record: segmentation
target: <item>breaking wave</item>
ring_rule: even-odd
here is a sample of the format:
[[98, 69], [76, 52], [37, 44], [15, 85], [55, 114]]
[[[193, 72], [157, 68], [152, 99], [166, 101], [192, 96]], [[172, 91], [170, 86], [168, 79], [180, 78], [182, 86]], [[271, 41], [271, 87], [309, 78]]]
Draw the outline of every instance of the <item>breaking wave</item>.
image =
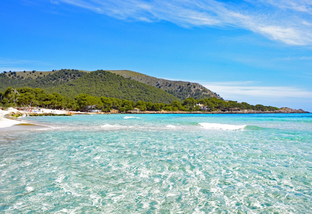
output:
[[166, 128], [173, 129], [178, 128], [176, 126], [172, 125], [167, 125]]
[[199, 125], [201, 125], [204, 129], [208, 129], [225, 130], [242, 130], [247, 126], [245, 125], [235, 125], [227, 124], [211, 123], [199, 123]]
[[123, 129], [132, 128], [132, 126], [125, 126], [117, 124], [113, 125], [109, 124], [104, 124], [106, 125], [102, 125], [101, 128], [107, 130], [118, 130]]
[[129, 116], [125, 116], [124, 119], [140, 119], [140, 117]]

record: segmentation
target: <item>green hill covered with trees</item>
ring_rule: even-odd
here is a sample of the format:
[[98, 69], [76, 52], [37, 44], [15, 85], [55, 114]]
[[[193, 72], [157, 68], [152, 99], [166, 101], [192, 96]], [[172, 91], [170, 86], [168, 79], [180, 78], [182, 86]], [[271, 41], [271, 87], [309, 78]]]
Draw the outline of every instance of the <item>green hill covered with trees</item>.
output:
[[63, 69], [64, 70], [46, 72], [34, 71], [12, 72], [0, 73], [0, 91], [2, 91], [9, 87], [15, 87], [19, 88], [22, 87], [41, 88], [43, 89], [49, 87], [55, 87], [72, 81], [80, 78], [89, 73], [84, 71]]
[[[139, 109], [141, 111], [159, 111], [163, 110], [168, 111], [203, 111], [207, 112], [220, 111], [233, 111], [238, 112], [242, 110], [273, 111], [279, 110], [278, 108], [260, 105], [251, 105], [247, 103], [239, 103], [235, 101], [226, 101], [215, 98], [209, 98], [198, 100], [193, 99], [195, 98], [188, 98], [181, 102], [175, 100], [170, 103], [154, 102], [149, 102], [139, 101], [135, 102], [131, 100], [108, 97], [103, 96], [99, 97], [83, 93], [71, 98], [67, 97], [55, 92], [53, 93], [47, 93], [43, 90], [39, 88], [35, 88], [35, 89], [27, 87], [21, 88], [14, 88], [10, 87], [0, 93], [0, 106], [7, 108], [8, 107], [36, 107], [45, 108], [62, 109], [86, 111], [97, 109], [106, 112], [108, 112], [113, 109], [118, 110], [121, 112], [126, 112], [135, 108]], [[205, 109], [200, 108], [205, 106]], [[101, 72], [95, 74], [101, 74]]]
[[0, 74], [0, 91], [2, 91], [9, 87], [14, 87], [18, 88], [23, 87], [40, 88], [54, 92], [57, 92], [68, 97], [73, 97], [80, 93], [87, 93], [94, 96], [103, 96], [114, 97], [122, 99], [151, 101], [162, 102], [170, 102], [174, 100], [183, 100], [190, 97], [196, 99], [201, 99], [214, 97], [219, 99], [223, 99], [220, 96], [199, 84], [181, 81], [174, 81], [157, 78], [131, 71], [125, 70], [114, 70], [116, 71], [102, 70], [94, 71], [90, 72], [72, 69], [60, 69], [62, 70], [45, 72], [39, 71], [7, 72]]
[[133, 101], [139, 101], [137, 100], [156, 102], [160, 102], [169, 103], [175, 100], [179, 100], [174, 95], [169, 94], [164, 91], [140, 82], [133, 80], [128, 79], [118, 75], [102, 70], [92, 71], [78, 79], [59, 85], [56, 87], [48, 87], [46, 90], [63, 94], [70, 98], [73, 98], [79, 94], [82, 93], [100, 97], [101, 96], [112, 97], [120, 99], [125, 99]]
[[2, 91], [9, 87], [18, 88], [25, 87], [36, 88], [40, 88], [48, 92], [56, 92], [71, 99], [82, 93], [100, 97], [100, 96], [111, 97], [136, 101], [140, 100], [144, 101], [169, 103], [175, 100], [179, 100], [178, 98], [162, 90], [140, 82], [133, 80], [102, 70], [90, 72], [75, 70], [62, 69], [58, 71], [46, 72], [33, 71], [31, 72], [9, 72], [0, 74], [0, 91]]
[[126, 70], [110, 70], [108, 71], [122, 76], [124, 76], [123, 77], [138, 81], [152, 86], [163, 90], [177, 97], [181, 100], [183, 100], [189, 97], [196, 99], [212, 98], [213, 97], [220, 99], [222, 99], [219, 95], [214, 92], [213, 92], [201, 85], [197, 83], [193, 83], [184, 81], [175, 81], [164, 79], [154, 77], [150, 76], [140, 73], [132, 71]]
[[[239, 113], [243, 112], [248, 113], [276, 112], [285, 113], [304, 113], [304, 110], [295, 110], [287, 108], [281, 109], [271, 106], [255, 105], [251, 105], [245, 102], [240, 103], [235, 101], [225, 101], [218, 95], [210, 91], [205, 98], [206, 88], [195, 83], [182, 82], [179, 87], [183, 88], [185, 84], [190, 88], [183, 92], [190, 92], [185, 99], [178, 99], [186, 95], [182, 93], [177, 97], [157, 87], [150, 86], [154, 84], [147, 82], [151, 85], [149, 85], [125, 76], [126, 75], [140, 76], [144, 79], [146, 75], [134, 72], [125, 71], [123, 72], [115, 72], [100, 70], [90, 72], [79, 70], [62, 69], [62, 70], [46, 72], [36, 71], [10, 72], [4, 72], [0, 74], [0, 107], [39, 107], [88, 111], [94, 109], [100, 110], [106, 112], [113, 109], [123, 113], [136, 108], [142, 111], [199, 111], [208, 112]], [[146, 77], [145, 81], [156, 81], [164, 85], [163, 89], [170, 88], [170, 84], [176, 84], [180, 81], [170, 81]], [[191, 97], [193, 92], [199, 94], [198, 99]], [[198, 89], [202, 87], [202, 92]], [[178, 87], [176, 85], [172, 88]]]

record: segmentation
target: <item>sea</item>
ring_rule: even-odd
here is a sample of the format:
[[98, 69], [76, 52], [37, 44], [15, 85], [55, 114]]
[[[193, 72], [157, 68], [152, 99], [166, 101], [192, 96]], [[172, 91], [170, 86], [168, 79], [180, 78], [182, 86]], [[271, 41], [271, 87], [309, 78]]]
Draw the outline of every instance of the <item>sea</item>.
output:
[[25, 118], [31, 123], [39, 124], [36, 129], [2, 133], [0, 137], [0, 213], [284, 213], [312, 213], [312, 114], [216, 114], [212, 115], [190, 114], [116, 114], [114, 115], [80, 115], [68, 117], [33, 117]]

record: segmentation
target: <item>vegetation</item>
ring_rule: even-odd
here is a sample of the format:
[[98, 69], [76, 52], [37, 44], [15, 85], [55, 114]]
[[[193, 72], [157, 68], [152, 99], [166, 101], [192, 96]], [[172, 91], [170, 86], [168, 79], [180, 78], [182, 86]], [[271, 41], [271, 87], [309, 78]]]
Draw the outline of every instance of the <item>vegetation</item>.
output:
[[128, 79], [118, 75], [102, 70], [97, 70], [99, 71], [90, 72], [78, 79], [72, 81], [68, 83], [63, 84], [56, 87], [51, 87], [47, 88], [47, 90], [59, 93], [70, 98], [75, 98], [78, 94], [83, 93], [93, 96], [101, 97], [101, 96], [118, 98], [119, 99], [124, 99], [136, 101], [142, 100], [145, 101], [160, 102], [169, 103], [175, 100], [179, 100], [178, 98], [162, 90], [137, 81]]
[[255, 105], [251, 105], [245, 102], [239, 103], [236, 101], [225, 101], [220, 99], [214, 98], [210, 98], [208, 99], [202, 99], [198, 101], [199, 103], [204, 105], [208, 111], [216, 111], [214, 110], [229, 111], [247, 110], [266, 111], [272, 111], [279, 110], [279, 108], [270, 106], [264, 106], [260, 104]]
[[84, 93], [79, 94], [73, 98], [64, 96], [56, 92], [50, 93], [46, 93], [43, 89], [37, 88], [33, 89], [28, 87], [18, 88], [9, 87], [4, 91], [0, 93], [0, 106], [5, 107], [36, 107], [58, 109], [78, 110], [83, 111], [88, 111], [96, 109], [101, 111], [108, 112], [113, 109], [118, 110], [121, 112], [126, 112], [135, 108], [136, 108], [142, 111], [162, 111], [160, 110], [172, 111], [236, 111], [248, 109], [248, 110], [269, 111], [279, 110], [278, 108], [269, 106], [257, 105], [251, 105], [245, 102], [241, 103], [234, 101], [225, 101], [214, 97], [197, 100], [193, 98], [187, 98], [182, 103], [176, 100], [175, 100], [170, 103], [156, 102], [137, 100], [139, 101], [100, 96], [94, 96]]
[[67, 97], [73, 98], [82, 92], [94, 96], [98, 96], [115, 97], [121, 99], [125, 99], [138, 101], [141, 100], [145, 101], [170, 103], [175, 100], [181, 101], [189, 97], [196, 99], [210, 98], [211, 97], [221, 98], [220, 96], [211, 91], [199, 84], [180, 81], [172, 81], [153, 77], [131, 71], [107, 71], [101, 70], [90, 72], [72, 69], [62, 69], [57, 71], [53, 70], [49, 72], [35, 71], [11, 72], [0, 73], [0, 91], [2, 91], [9, 87], [19, 88], [23, 87], [40, 88], [53, 92], [59, 93]]
[[178, 98], [162, 90], [143, 83], [125, 78], [107, 71], [100, 70], [92, 72], [88, 72], [76, 70], [63, 69], [63, 70], [48, 72], [23, 72], [1, 73], [0, 76], [0, 91], [2, 91], [9, 87], [19, 88], [24, 87], [37, 88], [41, 88], [46, 91], [59, 93], [60, 94], [71, 99], [75, 98], [79, 94], [83, 93], [99, 97], [103, 96], [108, 97], [114, 97], [120, 99], [124, 99], [136, 101], [142, 100], [145, 101], [170, 103], [175, 100], [179, 100]]
[[201, 85], [197, 83], [193, 83], [182, 81], [175, 81], [157, 78], [136, 72], [131, 71], [127, 70], [109, 70], [109, 72], [123, 76], [123, 77], [138, 81], [152, 86], [163, 90], [177, 97], [181, 100], [183, 100], [189, 97], [191, 97], [195, 99], [201, 99], [214, 97], [217, 98], [222, 99], [219, 95], [213, 92]]

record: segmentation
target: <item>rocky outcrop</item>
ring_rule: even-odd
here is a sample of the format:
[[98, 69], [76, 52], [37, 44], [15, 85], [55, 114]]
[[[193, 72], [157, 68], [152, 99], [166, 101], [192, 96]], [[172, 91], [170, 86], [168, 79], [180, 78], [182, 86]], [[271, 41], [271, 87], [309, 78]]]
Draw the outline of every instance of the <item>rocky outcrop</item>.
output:
[[307, 111], [305, 111], [301, 109], [294, 109], [286, 107], [282, 107], [282, 108], [279, 109], [281, 110], [277, 110], [281, 113], [310, 113]]
[[252, 110], [248, 109], [242, 110], [238, 109], [236, 110], [220, 111], [221, 110], [212, 112], [210, 113], [223, 114], [255, 114], [272, 113], [310, 113], [307, 111], [305, 111], [301, 109], [295, 110], [297, 109], [286, 108], [284, 107], [277, 110], [270, 111]]
[[201, 85], [197, 83], [194, 83], [182, 81], [174, 81], [158, 78], [153, 77], [136, 72], [131, 71], [127, 70], [110, 70], [108, 71], [124, 77], [127, 78], [141, 82], [163, 90], [177, 97], [182, 100], [187, 99], [185, 98], [191, 97], [197, 99], [201, 99], [206, 98], [215, 97], [219, 99], [223, 99], [219, 95], [214, 92], [213, 92]]
[[[158, 111], [138, 111], [130, 110], [132, 111], [127, 111], [127, 113], [132, 114], [263, 114], [290, 113], [310, 113], [307, 111], [305, 111], [301, 109], [298, 110], [289, 108], [280, 108], [282, 109], [271, 111], [251, 110], [238, 110], [240, 109], [234, 110], [229, 110], [223, 111], [219, 110], [215, 111], [168, 111], [164, 110]], [[118, 110], [109, 113], [115, 114], [119, 114], [120, 112]]]

